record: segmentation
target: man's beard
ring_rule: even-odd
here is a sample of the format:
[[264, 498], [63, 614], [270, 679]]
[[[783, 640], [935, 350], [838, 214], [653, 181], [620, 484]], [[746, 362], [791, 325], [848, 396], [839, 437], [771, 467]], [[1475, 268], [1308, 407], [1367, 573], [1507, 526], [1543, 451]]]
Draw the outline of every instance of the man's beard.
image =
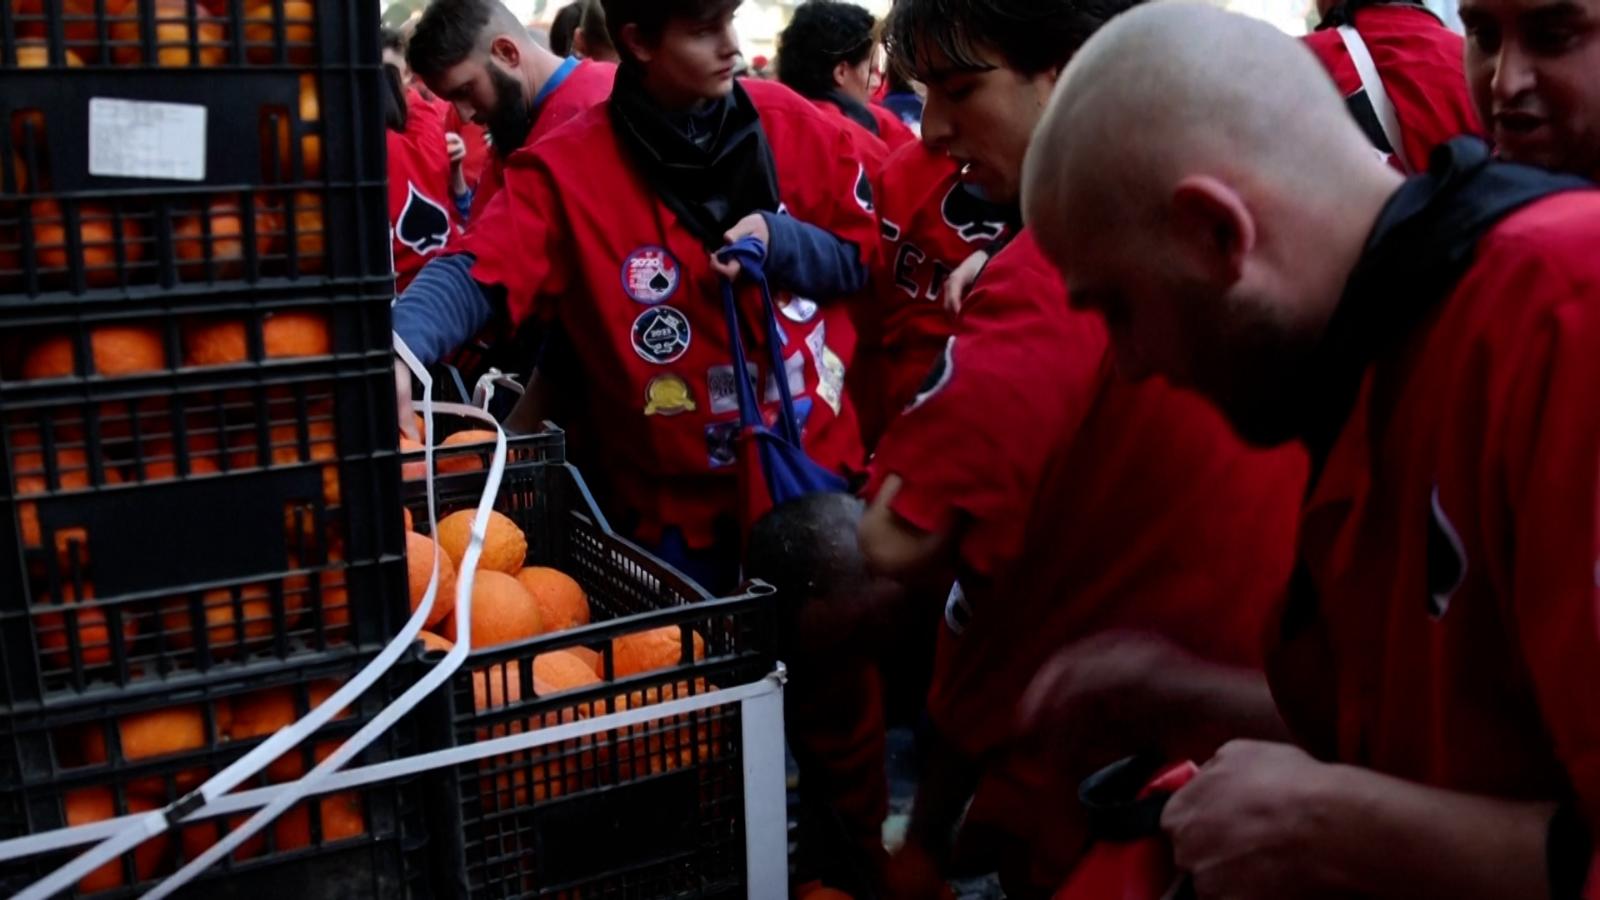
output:
[[1306, 425], [1316, 343], [1313, 336], [1297, 335], [1267, 317], [1248, 314], [1249, 307], [1236, 305], [1217, 314], [1228, 317], [1228, 322], [1191, 322], [1190, 327], [1207, 336], [1195, 362], [1195, 375], [1190, 387], [1209, 398], [1243, 441], [1256, 447], [1272, 447], [1300, 438]]
[[525, 97], [521, 84], [515, 79], [491, 65], [488, 70], [496, 94], [496, 107], [485, 124], [495, 151], [503, 160], [522, 146], [532, 128], [533, 116]]

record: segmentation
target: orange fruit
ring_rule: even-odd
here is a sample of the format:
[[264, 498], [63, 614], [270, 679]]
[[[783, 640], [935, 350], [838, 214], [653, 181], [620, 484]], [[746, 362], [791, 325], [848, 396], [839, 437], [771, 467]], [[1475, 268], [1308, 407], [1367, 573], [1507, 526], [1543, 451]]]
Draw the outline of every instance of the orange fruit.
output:
[[[227, 61], [224, 26], [202, 6], [197, 7], [192, 25], [185, 0], [154, 0], [156, 63], [159, 67], [218, 66]], [[142, 62], [140, 26], [136, 18], [114, 21], [110, 27], [110, 39], [120, 43], [113, 50], [113, 60], [120, 65], [133, 65]], [[196, 51], [191, 53], [191, 38], [197, 43]]]
[[[322, 846], [359, 836], [367, 831], [360, 795], [351, 790], [327, 796], [317, 801]], [[281, 852], [306, 848], [313, 845], [313, 840], [308, 801], [296, 805], [285, 811], [273, 824], [276, 849]]]
[[[251, 693], [233, 698], [230, 738], [237, 741], [269, 736], [297, 720], [301, 715], [297, 700], [297, 691], [291, 687], [281, 687]], [[299, 779], [307, 771], [302, 748], [298, 747], [285, 752], [265, 769], [270, 782], [279, 783]], [[324, 679], [308, 686], [309, 705], [305, 711], [320, 704], [338, 688], [336, 683]], [[317, 743], [314, 753], [317, 762], [321, 762], [339, 746], [340, 741], [322, 741]], [[349, 717], [348, 708], [337, 717]]]
[[[478, 564], [479, 570], [492, 570], [510, 575], [521, 571], [526, 558], [527, 544], [525, 535], [512, 520], [497, 511], [491, 511], [485, 531], [485, 538]], [[462, 562], [471, 537], [471, 528], [475, 510], [467, 509], [452, 513], [439, 521], [437, 531], [438, 542], [455, 564], [458, 574], [462, 569]]]
[[[680, 627], [674, 625], [628, 634], [613, 640], [612, 645], [614, 675], [619, 678], [679, 665], [683, 662]], [[694, 660], [703, 660], [705, 653], [704, 639], [697, 633], [691, 631]]]
[[406, 531], [411, 531], [414, 527], [414, 523], [412, 514], [409, 508], [402, 507], [403, 521], [403, 526]]
[[[87, 203], [80, 206], [78, 231], [86, 282], [91, 286], [106, 286], [118, 283], [116, 246], [121, 242], [125, 262], [129, 267], [143, 259], [145, 251], [142, 230], [134, 219], [125, 216], [119, 221], [107, 207]], [[34, 200], [30, 207], [37, 266], [41, 272], [66, 273], [69, 269], [71, 248], [67, 239], [68, 221], [56, 200]]]
[[[148, 482], [178, 479], [180, 475], [176, 459], [157, 459], [143, 464], [144, 480]], [[222, 471], [213, 457], [193, 455], [188, 458], [189, 472], [188, 477], [217, 474]]]
[[553, 568], [533, 566], [523, 568], [516, 576], [538, 605], [545, 631], [554, 632], [588, 624], [591, 614], [587, 598], [581, 586], [569, 576]]
[[[268, 587], [259, 583], [239, 587], [237, 601], [231, 588], [206, 592], [202, 597], [202, 607], [206, 625], [207, 643], [212, 655], [219, 658], [230, 656], [241, 644], [240, 630], [245, 645], [253, 644], [269, 638], [274, 632], [272, 595]], [[187, 650], [195, 645], [190, 602], [187, 598], [173, 598], [161, 602], [160, 620], [163, 639], [166, 647]], [[286, 588], [285, 605], [285, 624], [290, 627], [299, 620], [304, 594], [289, 595]]]
[[[283, 35], [287, 61], [292, 64], [307, 64], [314, 61], [315, 11], [310, 0], [283, 0]], [[272, 0], [252, 0], [245, 8], [245, 39], [247, 46], [247, 58], [253, 63], [268, 63], [276, 61], [276, 25]]]
[[[184, 705], [124, 716], [117, 723], [122, 760], [134, 761], [205, 749], [211, 743], [204, 710], [200, 705]], [[81, 750], [86, 764], [101, 765], [110, 761], [103, 726], [95, 725], [85, 729]], [[163, 777], [154, 776], [130, 781], [127, 790], [154, 799], [165, 799], [167, 792]], [[204, 769], [192, 768], [177, 773], [174, 777], [175, 790], [181, 794], [198, 786], [206, 778]]]
[[581, 659], [597, 677], [601, 674], [602, 655], [598, 652], [587, 647], [569, 647], [562, 651]]
[[[342, 631], [349, 625], [351, 614], [348, 596], [348, 589], [343, 571], [336, 569], [322, 571], [319, 577], [323, 629], [329, 632], [336, 632], [342, 638]], [[295, 589], [303, 592], [304, 602], [297, 599], [290, 609], [308, 607], [312, 601], [305, 578], [289, 579], [289, 584]]]
[[449, 652], [454, 646], [454, 642], [430, 631], [419, 631], [418, 639], [424, 646], [427, 652]]
[[321, 196], [312, 191], [297, 191], [293, 199], [293, 220], [295, 235], [294, 253], [299, 273], [308, 274], [321, 272], [324, 265], [325, 250], [323, 208]]
[[[433, 541], [423, 535], [407, 531], [407, 556], [410, 608], [413, 612], [419, 607], [432, 573], [435, 550]], [[455, 604], [455, 590], [456, 576], [455, 567], [448, 555], [441, 554], [439, 560], [439, 583], [431, 613], [425, 624], [429, 626], [436, 625], [453, 611]]]
[[[68, 792], [64, 798], [65, 819], [68, 826], [83, 825], [115, 818], [117, 813], [113, 791], [106, 787], [89, 787]], [[146, 840], [133, 851], [135, 873], [141, 883], [154, 877], [167, 854], [169, 839], [163, 835]], [[123, 864], [120, 858], [107, 863], [83, 878], [76, 886], [80, 893], [92, 893], [124, 886], [125, 880]], [[127, 814], [148, 812], [158, 808], [155, 803], [130, 794], [126, 799]]]
[[[55, 453], [56, 487], [52, 489], [46, 474], [43, 455], [40, 451], [28, 450], [17, 452], [13, 458], [15, 495], [20, 498], [85, 490], [91, 486], [91, 475], [86, 455], [81, 448], [63, 447]], [[88, 533], [83, 527], [71, 527], [57, 530], [52, 537], [62, 573], [70, 572], [74, 553], [79, 563], [86, 563], [88, 555]], [[42, 528], [36, 504], [31, 502], [17, 502], [17, 511], [20, 535], [26, 548], [37, 548], [43, 544]], [[117, 484], [124, 480], [117, 469], [105, 466], [102, 470], [103, 484]]]
[[[480, 470], [484, 468], [483, 459], [477, 455], [463, 455], [446, 458], [440, 458], [437, 463], [439, 473], [455, 473]], [[492, 444], [497, 438], [496, 432], [485, 430], [467, 430], [450, 435], [438, 446], [443, 447], [454, 447], [488, 442]]]
[[[315, 419], [308, 423], [306, 429], [306, 450], [302, 451], [301, 430], [297, 425], [289, 424], [275, 426], [270, 430], [271, 466], [288, 466], [306, 462], [329, 462], [322, 470], [325, 501], [332, 506], [338, 506], [340, 495], [336, 433], [332, 422], [325, 419]], [[261, 465], [256, 435], [252, 432], [245, 435], [230, 453], [230, 469], [254, 468]]]
[[[558, 745], [486, 758], [480, 762], [480, 788], [490, 809], [504, 809], [529, 803], [528, 780], [533, 779], [532, 801], [538, 802], [579, 788], [578, 771], [593, 766], [566, 760], [565, 767], [573, 770], [564, 778], [549, 778], [549, 766], [563, 767], [563, 762], [551, 759], [557, 755], [566, 756], [579, 745], [578, 741], [568, 741]], [[475, 708], [480, 714], [514, 706], [522, 700], [519, 662], [513, 661], [473, 672]], [[577, 720], [578, 711], [566, 708], [477, 729], [478, 740], [488, 740]], [[544, 682], [535, 673], [531, 681], [535, 693], [543, 697], [563, 689]]]
[[[96, 327], [89, 336], [92, 358], [91, 375], [113, 377], [160, 371], [166, 368], [165, 346], [160, 331], [154, 327], [141, 325], [106, 325]], [[75, 342], [70, 335], [59, 334], [45, 337], [29, 348], [23, 360], [22, 375], [27, 380], [75, 376]]]
[[553, 691], [568, 690], [600, 683], [601, 679], [595, 674], [592, 665], [579, 656], [567, 651], [554, 651], [536, 656], [534, 660], [534, 675], [536, 679], [550, 685]]
[[[536, 606], [524, 588], [511, 576], [496, 571], [480, 570], [474, 580], [472, 594], [471, 646], [475, 650], [518, 641], [535, 636], [541, 632], [541, 624]], [[445, 626], [444, 636], [454, 642], [459, 642], [455, 618], [453, 614]]]
[[[87, 45], [91, 50], [97, 45], [96, 0], [64, 0], [63, 5], [65, 33], [69, 44]], [[105, 0], [105, 13], [108, 24], [120, 18], [130, 18], [138, 14], [133, 0]], [[25, 4], [38, 5], [38, 0], [20, 0]]]
[[[16, 51], [16, 67], [20, 69], [47, 68], [50, 64], [48, 45], [41, 39], [18, 40]], [[82, 67], [84, 63], [81, 57], [71, 49], [65, 49], [63, 56], [66, 67], [71, 68]]]
[[[61, 669], [71, 665], [71, 653], [68, 629], [75, 628], [78, 646], [83, 665], [87, 667], [106, 665], [113, 660], [113, 649], [107, 614], [102, 608], [86, 606], [73, 611], [74, 615], [64, 613], [39, 613], [36, 618], [38, 642], [47, 664]], [[121, 616], [122, 645], [126, 656], [138, 631], [138, 617], [126, 612]], [[69, 596], [68, 603], [75, 604], [81, 599], [92, 599], [94, 595], [93, 585], [85, 583], [81, 590], [81, 596]], [[39, 603], [48, 605], [51, 601], [47, 595], [40, 595]]]
[[[715, 751], [716, 741], [722, 732], [720, 722], [706, 720], [707, 713], [699, 713], [699, 727], [691, 727], [694, 716], [683, 714], [651, 720], [618, 730], [618, 734], [631, 736], [631, 740], [617, 739], [615, 744], [619, 775], [624, 778], [657, 774], [694, 765], [696, 758], [709, 758]], [[692, 690], [689, 683], [681, 681], [612, 698], [614, 711], [643, 708], [667, 701], [703, 694], [716, 689], [703, 679], [697, 679]], [[599, 756], [602, 765], [609, 764], [611, 744], [602, 746]]]
[[[403, 480], [424, 480], [426, 476], [426, 464], [424, 460], [419, 460], [412, 462], [402, 462], [402, 474]], [[401, 434], [399, 441], [399, 448], [402, 453], [420, 452], [426, 449], [422, 444]]]
[[[264, 314], [261, 327], [264, 357], [269, 359], [325, 356], [331, 353], [331, 340], [325, 316], [319, 313], [288, 311]], [[184, 363], [188, 366], [213, 366], [239, 363], [248, 360], [248, 345], [245, 323], [239, 320], [224, 320], [199, 324], [183, 329]]]
[[[218, 842], [221, 836], [239, 827], [249, 818], [249, 814], [241, 813], [228, 817], [225, 828], [220, 817], [182, 828], [179, 837], [181, 851], [185, 862], [196, 858]], [[233, 850], [232, 859], [238, 863], [259, 856], [265, 847], [265, 837], [263, 832], [258, 832]]]
[[[206, 226], [209, 219], [209, 247], [215, 275], [220, 278], [237, 278], [243, 273], [246, 260], [241, 207], [236, 200], [215, 201], [205, 213], [183, 217], [173, 228], [174, 252], [179, 262], [179, 270], [185, 279], [196, 280], [206, 278], [207, 238]], [[262, 260], [272, 255], [275, 242], [282, 230], [281, 218], [266, 207], [258, 204], [255, 213], [255, 239], [257, 260]]]

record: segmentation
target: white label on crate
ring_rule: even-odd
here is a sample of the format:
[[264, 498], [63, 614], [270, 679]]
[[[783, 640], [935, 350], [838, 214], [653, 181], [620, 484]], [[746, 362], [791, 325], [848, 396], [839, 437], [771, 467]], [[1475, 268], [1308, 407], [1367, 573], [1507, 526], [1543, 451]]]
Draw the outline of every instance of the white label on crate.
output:
[[206, 142], [206, 107], [198, 105], [136, 101], [96, 97], [89, 102], [89, 128], [90, 140], [89, 171], [90, 175], [199, 181], [205, 178]]

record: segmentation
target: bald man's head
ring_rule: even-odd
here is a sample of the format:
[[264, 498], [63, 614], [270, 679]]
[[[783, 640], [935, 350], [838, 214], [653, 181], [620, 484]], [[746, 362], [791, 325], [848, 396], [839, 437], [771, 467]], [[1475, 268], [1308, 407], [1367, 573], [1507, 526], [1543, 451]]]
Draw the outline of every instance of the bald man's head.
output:
[[1123, 373], [1136, 378], [1156, 371], [1211, 396], [1246, 438], [1269, 444], [1292, 437], [1291, 415], [1279, 394], [1320, 334], [1379, 210], [1399, 181], [1372, 152], [1322, 68], [1301, 44], [1261, 22], [1198, 4], [1161, 2], [1120, 15], [1090, 40], [1066, 69], [1031, 143], [1023, 174], [1024, 214], [1039, 243], [1067, 280], [1073, 304], [1105, 316]]

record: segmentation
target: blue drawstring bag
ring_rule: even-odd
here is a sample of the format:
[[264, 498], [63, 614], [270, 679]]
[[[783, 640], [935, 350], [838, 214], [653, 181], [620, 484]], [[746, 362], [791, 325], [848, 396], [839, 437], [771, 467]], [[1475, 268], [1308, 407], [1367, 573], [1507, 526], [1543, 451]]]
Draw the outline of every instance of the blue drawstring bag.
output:
[[846, 479], [814, 462], [803, 450], [800, 429], [781, 354], [782, 340], [776, 318], [777, 313], [762, 266], [766, 250], [761, 240], [748, 236], [717, 252], [722, 261], [738, 260], [743, 276], [758, 284], [762, 300], [761, 318], [765, 328], [769, 364], [780, 402], [775, 430], [766, 425], [751, 379], [737, 376], [748, 371], [733, 284], [723, 279], [722, 298], [730, 348], [732, 352], [741, 426], [735, 445], [740, 481], [741, 524], [745, 532], [772, 507], [811, 493], [846, 491]]

